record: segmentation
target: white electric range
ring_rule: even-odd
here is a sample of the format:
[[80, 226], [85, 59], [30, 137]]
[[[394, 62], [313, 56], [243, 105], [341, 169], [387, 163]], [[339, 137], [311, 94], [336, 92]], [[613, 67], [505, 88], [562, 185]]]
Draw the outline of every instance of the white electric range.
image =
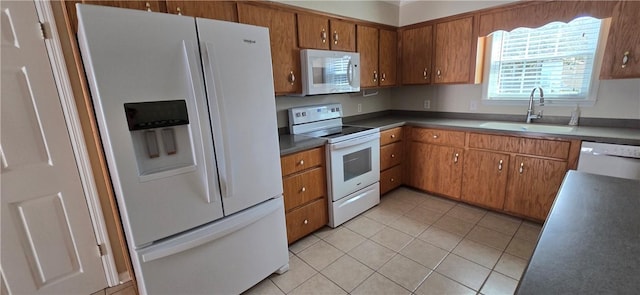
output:
[[329, 226], [336, 227], [379, 203], [380, 199], [379, 181], [380, 177], [380, 152], [379, 148], [380, 132], [378, 128], [343, 125], [341, 104], [327, 104], [290, 108], [289, 113], [289, 127], [292, 134], [326, 138], [328, 142], [326, 148], [329, 207]]

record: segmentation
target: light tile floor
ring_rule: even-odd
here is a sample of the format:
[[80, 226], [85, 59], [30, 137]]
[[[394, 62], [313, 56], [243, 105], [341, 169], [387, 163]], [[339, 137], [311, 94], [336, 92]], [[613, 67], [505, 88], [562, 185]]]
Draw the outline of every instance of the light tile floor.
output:
[[274, 274], [249, 290], [244, 294], [487, 294], [512, 294], [533, 251], [541, 225], [405, 188], [400, 188], [381, 197], [381, 203], [358, 217], [334, 229], [326, 227], [289, 246], [290, 270], [282, 275]]

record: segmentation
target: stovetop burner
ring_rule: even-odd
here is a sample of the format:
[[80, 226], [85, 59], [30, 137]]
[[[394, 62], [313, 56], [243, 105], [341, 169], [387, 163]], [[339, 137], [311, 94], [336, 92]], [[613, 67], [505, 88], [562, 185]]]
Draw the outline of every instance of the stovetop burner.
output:
[[336, 138], [373, 129], [374, 128], [368, 127], [352, 126], [344, 125], [340, 126], [321, 130], [318, 130], [313, 132], [305, 133], [304, 135], [313, 137], [332, 138]]

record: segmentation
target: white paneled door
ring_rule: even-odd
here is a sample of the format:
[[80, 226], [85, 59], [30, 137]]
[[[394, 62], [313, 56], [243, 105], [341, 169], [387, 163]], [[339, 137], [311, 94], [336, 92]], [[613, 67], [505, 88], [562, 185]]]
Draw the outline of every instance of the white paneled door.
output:
[[0, 245], [1, 253], [1, 294], [89, 294], [106, 287], [106, 280], [76, 162], [44, 42], [42, 38], [35, 6], [33, 1], [1, 1], [1, 88], [0, 113], [1, 225]]

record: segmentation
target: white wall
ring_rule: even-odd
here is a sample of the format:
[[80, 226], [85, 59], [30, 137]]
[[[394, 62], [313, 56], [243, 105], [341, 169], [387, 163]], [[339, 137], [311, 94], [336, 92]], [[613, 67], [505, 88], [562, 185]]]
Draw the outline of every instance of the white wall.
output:
[[[278, 127], [283, 127], [288, 126], [288, 115], [287, 110], [292, 107], [301, 106], [331, 103], [342, 103], [343, 109], [343, 116], [348, 117], [348, 116], [359, 115], [374, 112], [389, 110], [391, 109], [391, 89], [387, 88], [378, 90], [378, 95], [363, 97], [360, 93], [346, 94], [324, 95], [299, 97], [289, 96], [276, 97], [276, 103]], [[358, 104], [361, 104], [361, 112], [358, 112]], [[375, 90], [368, 90], [367, 95], [371, 92], [375, 92]]]
[[378, 1], [362, 1], [356, 0], [344, 1], [332, 0], [316, 1], [314, 0], [302, 1], [274, 0], [274, 2], [280, 2], [286, 4], [314, 10], [321, 11], [338, 15], [348, 17], [395, 26], [399, 26], [399, 10], [398, 6], [386, 2]]
[[399, 8], [399, 26], [404, 26], [425, 21], [462, 13], [510, 3], [511, 2], [515, 2], [515, 0], [478, 1], [447, 0], [435, 1], [430, 1], [420, 0], [406, 3]]
[[[497, 114], [520, 114], [525, 115], [528, 107], [526, 103], [519, 105], [498, 106], [489, 104], [483, 104], [481, 100], [482, 92], [482, 85], [428, 85], [426, 86], [407, 86], [393, 89], [391, 96], [394, 98], [391, 102], [392, 109], [405, 110], [424, 110], [424, 100], [430, 99], [430, 111]], [[640, 79], [627, 79], [623, 80], [602, 80], [599, 87], [595, 106], [581, 106], [581, 116], [597, 118], [640, 119]], [[571, 112], [575, 106], [551, 106], [547, 105], [543, 107], [536, 107], [536, 110], [543, 110], [545, 115], [560, 116], [570, 116]], [[476, 105], [477, 110], [471, 110], [472, 102]]]

